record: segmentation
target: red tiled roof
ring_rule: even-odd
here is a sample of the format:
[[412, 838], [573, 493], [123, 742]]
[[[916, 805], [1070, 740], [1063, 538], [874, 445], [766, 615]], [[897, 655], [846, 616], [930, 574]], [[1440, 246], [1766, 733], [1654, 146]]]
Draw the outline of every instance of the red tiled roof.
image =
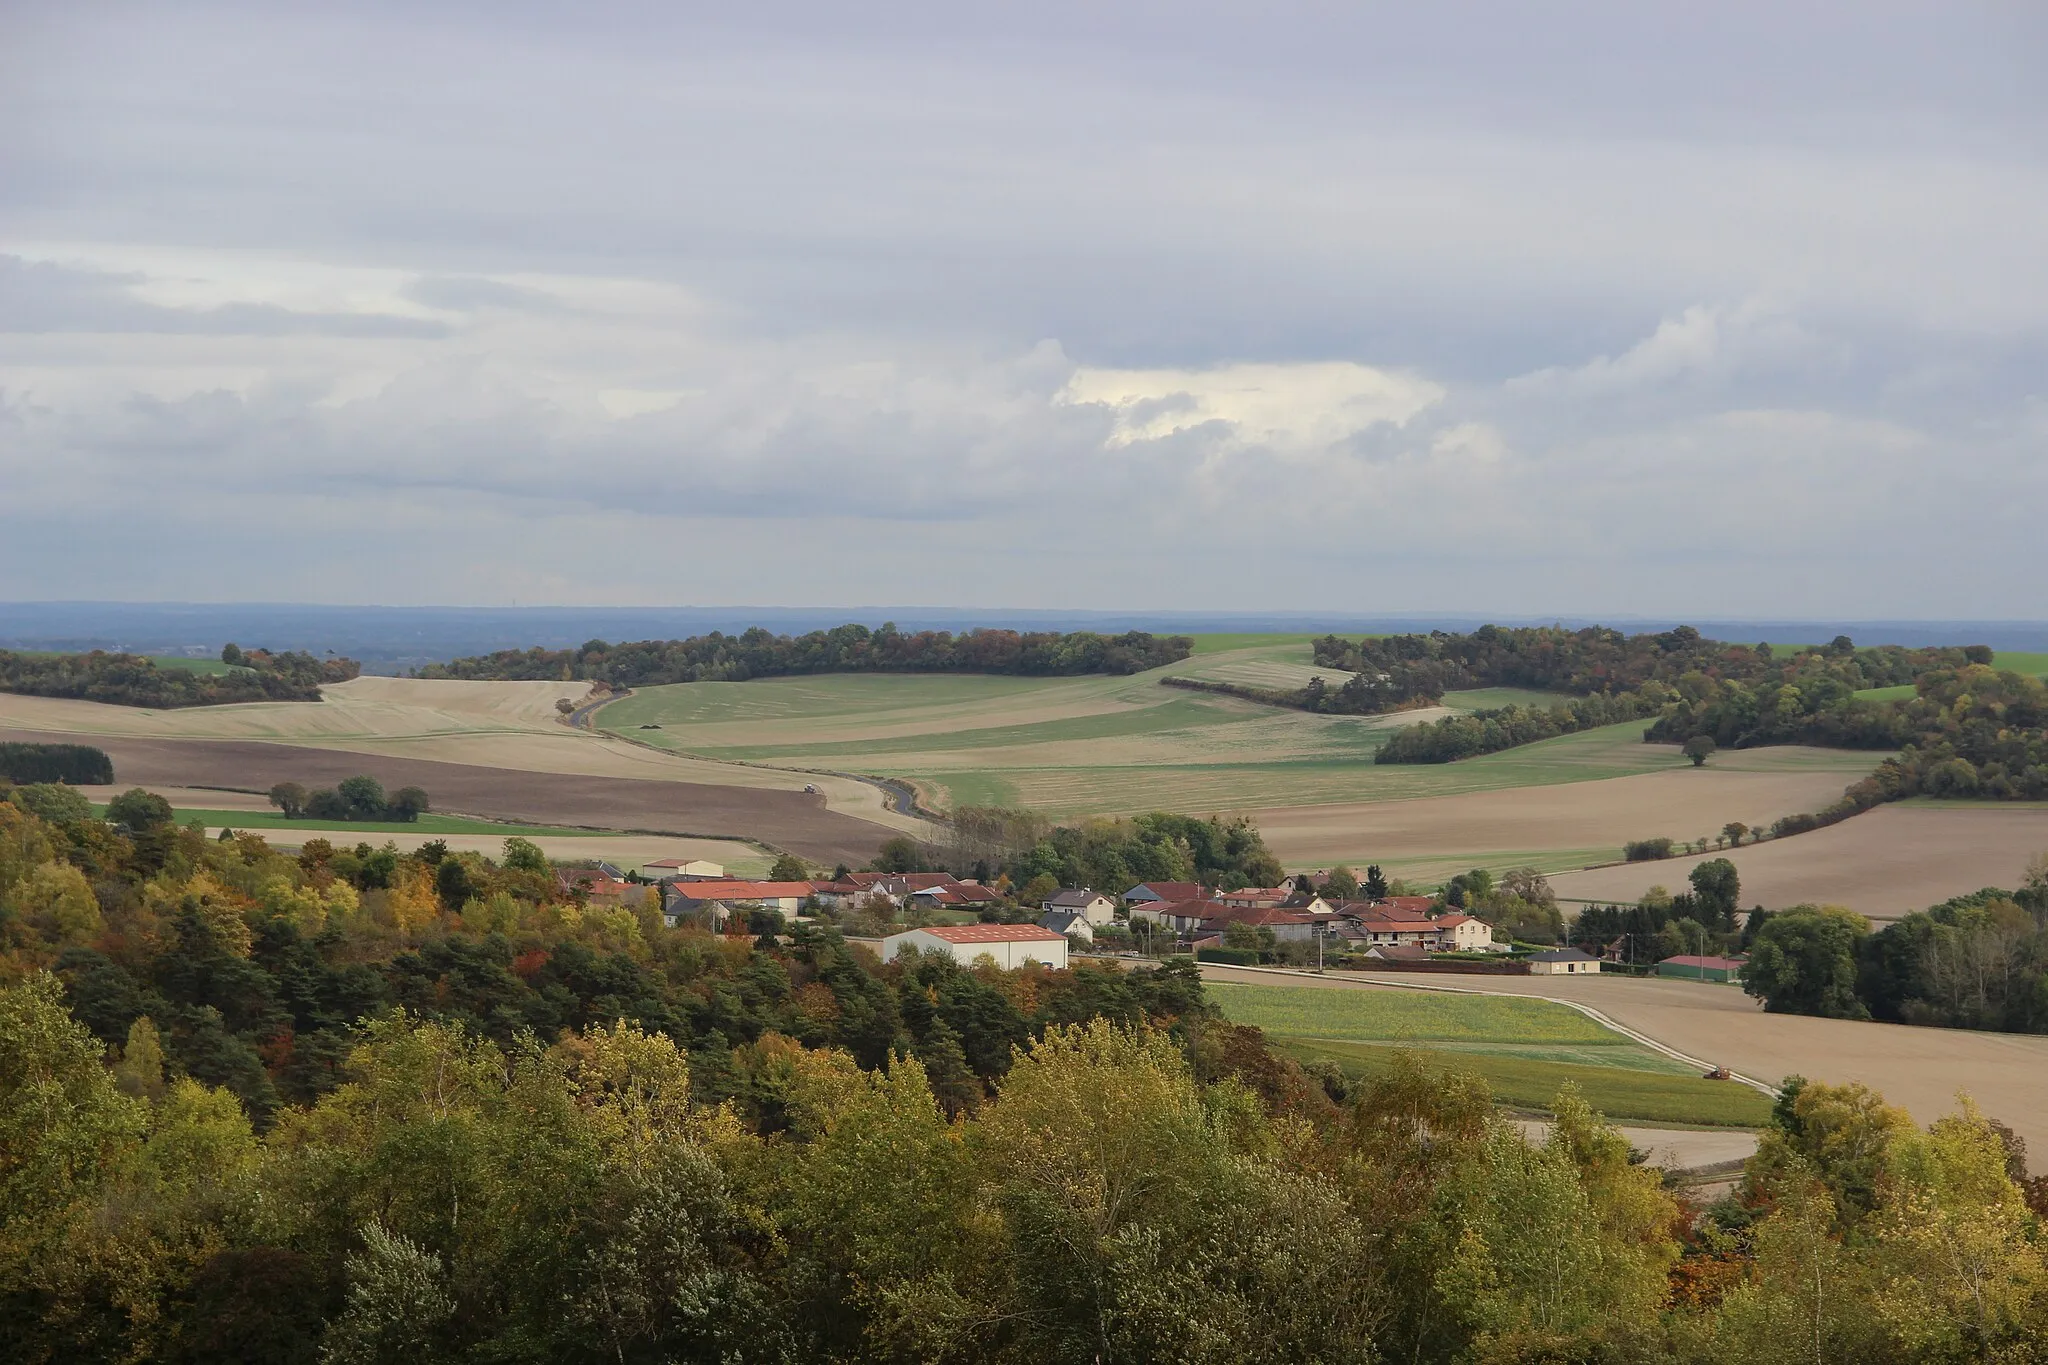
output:
[[976, 924], [955, 926], [934, 926], [908, 932], [924, 932], [950, 943], [960, 944], [1029, 941], [1065, 941], [1062, 935], [1034, 924], [1014, 925], [992, 924]]
[[717, 880], [677, 883], [675, 888], [678, 895], [695, 900], [760, 899], [792, 897], [801, 898], [813, 894], [813, 884], [807, 881], [772, 882], [768, 881]]

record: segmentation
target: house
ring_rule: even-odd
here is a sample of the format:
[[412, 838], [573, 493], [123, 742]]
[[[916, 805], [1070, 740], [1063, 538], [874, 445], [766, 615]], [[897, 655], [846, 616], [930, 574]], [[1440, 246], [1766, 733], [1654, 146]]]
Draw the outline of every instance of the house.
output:
[[1295, 893], [1292, 886], [1273, 888], [1244, 888], [1234, 891], [1221, 892], [1213, 898], [1226, 905], [1241, 908], [1272, 908], [1281, 906]]
[[1000, 903], [1002, 898], [994, 891], [977, 883], [956, 882], [950, 884], [909, 890], [905, 899], [910, 903], [935, 908], [975, 911]]
[[841, 881], [817, 883], [814, 889], [822, 903], [836, 909], [851, 907], [873, 896], [880, 896], [899, 908], [915, 893], [960, 885], [950, 873], [893, 873], [853, 872]]
[[582, 884], [589, 904], [595, 906], [620, 907], [630, 909], [638, 908], [656, 894], [655, 888], [614, 879], [603, 879]]
[[1436, 917], [1433, 922], [1438, 932], [1437, 949], [1445, 951], [1482, 951], [1492, 947], [1493, 938], [1491, 926], [1483, 921], [1463, 914], [1453, 913]]
[[1206, 920], [1212, 919], [1229, 912], [1231, 908], [1209, 898], [1171, 902], [1141, 902], [1132, 906], [1129, 913], [1132, 921], [1148, 921], [1159, 924], [1179, 934], [1184, 934], [1196, 928]]
[[656, 882], [679, 878], [698, 880], [724, 879], [726, 871], [722, 865], [702, 859], [668, 858], [642, 864], [638, 870], [642, 877]]
[[886, 962], [909, 950], [945, 952], [963, 965], [971, 965], [982, 956], [989, 956], [1000, 968], [1014, 968], [1033, 961], [1054, 969], [1067, 968], [1069, 943], [1064, 935], [1038, 925], [977, 924], [921, 928], [890, 935], [881, 941], [880, 956]]
[[1115, 918], [1116, 903], [1107, 896], [1087, 888], [1060, 889], [1041, 905], [1041, 909], [1047, 912], [1079, 912], [1091, 925], [1099, 927], [1111, 923]]
[[1423, 947], [1414, 945], [1397, 945], [1388, 944], [1372, 946], [1362, 955], [1370, 959], [1388, 961], [1427, 961], [1430, 955], [1429, 950]]
[[1063, 936], [1074, 935], [1092, 943], [1094, 938], [1094, 927], [1079, 911], [1049, 911], [1040, 919], [1039, 925]]
[[1211, 889], [1194, 882], [1150, 882], [1137, 885], [1124, 892], [1122, 898], [1125, 904], [1133, 909], [1142, 904], [1157, 904], [1209, 898], [1214, 894]]
[[1599, 959], [1579, 949], [1567, 948], [1541, 951], [1533, 954], [1528, 958], [1530, 973], [1539, 975], [1599, 973], [1601, 964]]
[[779, 882], [724, 880], [680, 880], [664, 884], [663, 918], [672, 928], [688, 916], [699, 915], [714, 928], [722, 927], [733, 914], [757, 908], [775, 910], [788, 915], [795, 915], [813, 893], [813, 883], [806, 881]]
[[1746, 958], [1709, 955], [1678, 955], [1658, 961], [1655, 974], [1661, 976], [1721, 982], [1735, 981], [1745, 962]]

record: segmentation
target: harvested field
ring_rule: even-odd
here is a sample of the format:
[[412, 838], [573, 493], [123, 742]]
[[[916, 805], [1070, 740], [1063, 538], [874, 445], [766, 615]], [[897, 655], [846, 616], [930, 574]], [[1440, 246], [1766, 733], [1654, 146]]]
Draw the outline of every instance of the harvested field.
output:
[[[1887, 920], [1987, 886], [2017, 888], [2029, 859], [2048, 850], [2048, 807], [1914, 804], [1883, 806], [1825, 829], [1706, 856], [1730, 858], [1741, 874], [1743, 904], [1777, 908], [1800, 903], [1840, 903], [1878, 920]], [[1635, 901], [1654, 883], [1681, 890], [1692, 867], [1704, 859], [1698, 856], [1591, 869], [1552, 878], [1559, 897], [1584, 901]]]
[[[1810, 749], [1779, 748], [1732, 753], [1704, 768], [1676, 767], [1660, 772], [1415, 800], [1269, 808], [1252, 811], [1271, 847], [1290, 866], [1379, 863], [1393, 875], [1434, 879], [1473, 865], [1500, 867], [1531, 864], [1550, 870], [1619, 858], [1625, 841], [1667, 835], [1688, 840], [1717, 833], [1731, 819], [1752, 823], [1825, 806], [1838, 797], [1844, 785], [1871, 765], [1871, 756]], [[1669, 882], [1669, 864], [1656, 864], [1665, 874], [1645, 880]]]
[[[1924, 1124], [1954, 1110], [1957, 1091], [1969, 1093], [1987, 1113], [2006, 1122], [2029, 1141], [2036, 1174], [2048, 1169], [2048, 1037], [1984, 1033], [1768, 1014], [1736, 987], [1672, 980], [1613, 977], [1444, 977], [1429, 983], [1488, 994], [1535, 996], [1586, 1003], [1618, 1022], [1668, 1046], [1773, 1084], [1792, 1073], [1831, 1083], [1858, 1081], [1877, 1089]], [[1360, 980], [1343, 976], [1285, 975], [1204, 965], [1204, 979], [1261, 982], [1339, 990], [1412, 990], [1413, 984]]]
[[[97, 741], [112, 757], [120, 785], [222, 787], [261, 792], [286, 779], [321, 787], [362, 772], [375, 777], [389, 789], [414, 784], [428, 791], [439, 810], [536, 824], [759, 840], [820, 863], [866, 862], [891, 829], [829, 809], [821, 795], [694, 783], [524, 771], [269, 743], [104, 737]], [[0, 731], [0, 737], [54, 743], [66, 735]]]
[[[1620, 1131], [1633, 1146], [1648, 1153], [1648, 1164], [1681, 1171], [1747, 1160], [1757, 1150], [1756, 1134], [1725, 1129], [1694, 1130], [1621, 1126]], [[1521, 1120], [1516, 1123], [1527, 1139], [1534, 1143], [1546, 1141], [1551, 1124], [1544, 1120]]]

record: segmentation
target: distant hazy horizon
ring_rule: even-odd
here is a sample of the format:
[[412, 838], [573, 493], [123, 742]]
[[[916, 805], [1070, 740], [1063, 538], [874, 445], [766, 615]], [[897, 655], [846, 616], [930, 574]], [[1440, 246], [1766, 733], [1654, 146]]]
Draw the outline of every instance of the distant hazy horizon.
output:
[[1429, 629], [1469, 630], [1483, 624], [1604, 624], [1634, 632], [1691, 624], [1712, 638], [1779, 644], [1818, 644], [1844, 632], [1863, 645], [1985, 644], [2002, 651], [2048, 651], [2048, 620], [1980, 621], [1643, 617], [1621, 615], [1319, 611], [1179, 612], [855, 604], [843, 606], [509, 607], [229, 603], [0, 602], [0, 648], [72, 650], [116, 648], [145, 653], [215, 653], [223, 642], [351, 655], [375, 672], [390, 672], [448, 658], [530, 647], [567, 648], [597, 637], [613, 641], [671, 638], [760, 626], [782, 633], [893, 621], [900, 629], [1148, 630], [1177, 633], [1286, 632], [1385, 633]]

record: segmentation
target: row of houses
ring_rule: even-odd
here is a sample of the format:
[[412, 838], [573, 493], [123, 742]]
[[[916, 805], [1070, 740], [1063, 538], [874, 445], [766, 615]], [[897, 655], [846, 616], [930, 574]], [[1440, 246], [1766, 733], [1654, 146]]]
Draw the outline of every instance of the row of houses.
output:
[[[1276, 942], [1310, 942], [1320, 937], [1360, 949], [1411, 949], [1419, 951], [1491, 951], [1494, 947], [1490, 924], [1463, 914], [1434, 914], [1435, 904], [1430, 897], [1395, 897], [1377, 901], [1331, 902], [1284, 887], [1222, 891], [1190, 883], [1150, 883], [1132, 888], [1121, 896], [1123, 913], [1133, 922], [1155, 924], [1199, 945], [1239, 925], [1270, 932]], [[1042, 928], [1088, 940], [1117, 917], [1118, 902], [1089, 888], [1063, 889], [1043, 902]]]

